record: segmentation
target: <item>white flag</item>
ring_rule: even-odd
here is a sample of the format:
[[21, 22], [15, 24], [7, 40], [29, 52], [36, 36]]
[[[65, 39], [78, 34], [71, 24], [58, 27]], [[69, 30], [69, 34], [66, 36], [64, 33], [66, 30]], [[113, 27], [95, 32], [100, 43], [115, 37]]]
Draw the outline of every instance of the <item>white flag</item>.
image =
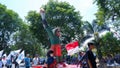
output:
[[21, 62], [25, 57], [24, 51], [23, 51], [18, 55], [18, 59], [17, 57], [16, 61], [19, 65]]
[[2, 55], [6, 57], [5, 58], [7, 57], [6, 53]]
[[2, 57], [3, 51], [2, 49], [0, 52], [0, 57]]
[[21, 49], [17, 50], [15, 50], [10, 52], [6, 59], [10, 59], [12, 55], [14, 59], [19, 53], [20, 53]]
[[9, 55], [8, 55], [6, 59], [10, 59], [12, 54], [13, 54], [13, 51], [11, 51]]
[[20, 49], [18, 50], [14, 50], [15, 53], [18, 53], [22, 50]]
[[15, 57], [20, 53], [21, 49], [17, 50], [15, 50], [11, 52], [11, 56], [12, 55]]

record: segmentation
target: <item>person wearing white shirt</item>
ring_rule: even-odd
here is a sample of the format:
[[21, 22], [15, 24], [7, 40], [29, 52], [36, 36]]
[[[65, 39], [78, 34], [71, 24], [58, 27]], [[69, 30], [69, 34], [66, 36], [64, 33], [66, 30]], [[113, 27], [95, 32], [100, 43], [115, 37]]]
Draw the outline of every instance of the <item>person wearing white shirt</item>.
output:
[[3, 67], [7, 66], [6, 65], [7, 61], [5, 56], [4, 55], [2, 59]]
[[36, 56], [33, 58], [33, 64], [34, 66], [39, 64], [39, 59], [38, 55], [34, 55]]

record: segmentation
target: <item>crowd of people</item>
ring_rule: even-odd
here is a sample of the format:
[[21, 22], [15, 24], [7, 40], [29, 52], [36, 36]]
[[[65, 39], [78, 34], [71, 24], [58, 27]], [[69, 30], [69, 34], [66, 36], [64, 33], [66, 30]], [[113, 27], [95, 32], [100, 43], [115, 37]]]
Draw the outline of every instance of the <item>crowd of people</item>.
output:
[[[37, 53], [34, 58], [31, 58], [29, 54], [26, 54], [26, 56], [22, 61], [22, 62], [26, 68], [30, 68], [32, 66], [39, 65], [43, 65], [45, 61], [46, 60], [42, 58], [41, 59]], [[9, 59], [7, 56], [2, 56], [0, 59], [0, 68], [5, 68], [3, 67], [7, 68], [11, 68], [16, 67], [14, 68], [19, 68], [19, 64], [16, 60], [17, 56], [15, 56], [11, 55]], [[14, 65], [14, 66], [13, 67], [13, 65]]]
[[13, 60], [15, 60], [14, 56], [11, 55], [10, 58], [8, 58], [5, 56], [0, 57], [0, 68], [4, 67], [11, 68], [13, 63], [14, 64], [17, 66], [17, 62]]
[[[50, 50], [48, 50], [47, 57], [45, 61], [44, 59], [43, 66], [45, 68], [58, 68], [58, 66], [62, 66], [60, 67], [62, 68], [66, 67], [66, 64], [79, 64], [83, 63], [82, 64], [86, 62], [85, 66], [82, 67], [85, 68], [97, 68], [96, 66], [95, 57], [92, 51], [93, 47], [94, 49], [94, 44], [90, 42], [89, 44], [88, 42], [88, 49], [89, 47], [88, 51], [85, 52], [85, 54], [81, 53], [79, 53], [78, 57], [80, 58], [74, 57], [70, 58], [70, 56], [67, 56], [64, 60], [62, 57], [62, 52], [61, 45], [59, 37], [61, 36], [60, 33], [61, 35], [60, 30], [60, 28], [56, 27], [58, 28], [51, 29], [51, 28], [48, 24], [45, 17], [45, 11], [46, 10], [42, 9], [41, 8], [40, 13], [42, 19], [42, 23], [44, 27], [44, 28], [46, 31], [49, 37], [51, 44]], [[28, 68], [32, 67], [30, 66], [42, 65], [40, 61], [41, 60], [38, 54], [37, 53], [33, 59], [30, 58], [29, 54], [26, 54], [26, 56], [23, 61], [25, 63], [25, 67]], [[15, 68], [19, 68], [19, 65], [16, 61], [17, 55], [16, 57], [12, 56], [8, 59], [7, 59], [3, 56], [1, 60], [0, 61], [0, 65], [3, 66], [7, 66], [5, 67], [10, 68], [12, 67], [12, 63], [16, 64], [15, 65]]]
[[[62, 57], [62, 53], [60, 41], [59, 36], [60, 38], [60, 28], [56, 27], [58, 28], [51, 29], [51, 28], [48, 24], [45, 17], [45, 11], [42, 7], [42, 9], [40, 9], [40, 13], [42, 20], [42, 22], [43, 26], [47, 33], [49, 37], [51, 44], [50, 50], [48, 50], [46, 62], [44, 64], [44, 68], [58, 68], [58, 66], [62, 66], [60, 67], [62, 68], [66, 67], [66, 63], [63, 62], [65, 62], [63, 58]], [[80, 61], [80, 63], [83, 62], [84, 59], [86, 63], [87, 61], [86, 65], [87, 67], [85, 68], [97, 68], [95, 60], [95, 57], [92, 51], [93, 47], [94, 49], [94, 44], [92, 43], [88, 43], [88, 47], [89, 47], [88, 51], [83, 55], [81, 55], [81, 58], [79, 54], [79, 61], [76, 61], [78, 60], [74, 57], [72, 58], [72, 62], [75, 62], [72, 64], [77, 64], [78, 62], [78, 65]], [[38, 59], [36, 55], [34, 59], [33, 57], [33, 65], [35, 65], [39, 62], [36, 60], [39, 60], [39, 57]], [[29, 64], [27, 64], [28, 62], [27, 61], [30, 60], [26, 58], [26, 63], [24, 64], [26, 64], [26, 68], [29, 68]], [[69, 55], [66, 59], [66, 62], [67, 60], [69, 64]], [[70, 60], [71, 62], [71, 59]]]
[[110, 54], [106, 55], [108, 56], [102, 58], [102, 62], [107, 64], [110, 65], [120, 65], [120, 54], [115, 54], [117, 55], [113, 56]]
[[[31, 58], [29, 54], [26, 54], [26, 56], [23, 61], [25, 65], [26, 68], [30, 68], [32, 66], [42, 65], [46, 67], [47, 68], [55, 67], [54, 66], [57, 62], [56, 61], [56, 57], [55, 59], [54, 53], [52, 50], [48, 51], [47, 56], [46, 54], [47, 58], [46, 57], [42, 58], [37, 54], [33, 57], [35, 58]], [[79, 67], [84, 68], [88, 68], [87, 65], [87, 59], [86, 61], [85, 56], [87, 52], [80, 52], [77, 54], [75, 54], [75, 56], [66, 55], [64, 58], [64, 63], [72, 65], [80, 65], [78, 64], [82, 65]], [[11, 68], [12, 68], [12, 64], [13, 64], [17, 65], [14, 67], [19, 68], [19, 64], [15, 64], [17, 63], [13, 60], [15, 59], [14, 56], [10, 56], [12, 57], [9, 59], [6, 58], [6, 56], [2, 56], [4, 57], [0, 58], [0, 68], [4, 67]], [[109, 54], [104, 58], [103, 57], [102, 62], [110, 65], [114, 64], [116, 62], [118, 64], [120, 64], [120, 54], [118, 54], [113, 57], [113, 56]], [[47, 67], [47, 63], [49, 66], [50, 67]]]
[[[41, 58], [39, 55], [40, 54], [36, 54], [32, 59], [29, 54], [26, 54], [25, 59], [24, 57], [23, 61], [25, 68], [30, 68], [32, 66], [42, 65], [44, 68], [58, 68], [55, 66], [60, 65], [66, 66], [66, 64], [74, 65], [78, 65], [81, 64], [81, 66], [86, 66], [86, 62], [85, 57], [83, 61], [83, 58], [87, 52], [80, 52], [74, 56], [67, 55], [63, 58], [63, 62], [65, 63], [61, 63], [57, 64], [56, 56], [54, 56], [54, 51], [50, 50], [49, 50], [46, 56], [48, 57]], [[19, 64], [15, 61], [17, 59], [15, 57], [11, 55], [9, 59], [7, 58], [5, 57], [7, 56], [3, 56], [0, 60], [0, 68], [4, 67], [11, 68], [13, 67], [12, 64], [16, 65], [15, 66], [15, 68], [19, 68]], [[78, 62], [81, 61], [80, 63]]]
[[[48, 52], [46, 56], [48, 57], [40, 57], [37, 53], [32, 59], [29, 54], [26, 54], [26, 56], [23, 60], [22, 63], [24, 64], [25, 68], [29, 68], [33, 66], [37, 66], [40, 65], [44, 67], [45, 68], [51, 68], [56, 66], [57, 64], [56, 58], [53, 54], [53, 51], [52, 50], [48, 51]], [[65, 64], [74, 65], [78, 65], [79, 63], [79, 62], [84, 55], [84, 53], [80, 52], [81, 53], [75, 54], [78, 56], [72, 56], [68, 55], [64, 57], [64, 60], [63, 60]], [[19, 68], [19, 64], [18, 63], [14, 61], [14, 57], [12, 55], [11, 59], [7, 59], [4, 55], [1, 59], [0, 64], [1, 67], [0, 68], [4, 67], [11, 68], [16, 67], [14, 68]], [[84, 63], [87, 61], [82, 61]], [[16, 66], [11, 66], [14, 64]], [[80, 54], [82, 53], [82, 55]]]

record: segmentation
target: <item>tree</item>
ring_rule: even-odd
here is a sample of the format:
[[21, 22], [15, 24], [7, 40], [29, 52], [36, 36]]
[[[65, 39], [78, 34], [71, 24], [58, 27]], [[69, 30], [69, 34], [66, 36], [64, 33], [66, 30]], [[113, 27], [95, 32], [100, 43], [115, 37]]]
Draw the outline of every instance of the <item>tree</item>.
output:
[[26, 20], [31, 23], [30, 24], [29, 28], [33, 35], [37, 38], [40, 43], [42, 43], [43, 46], [46, 47], [49, 45], [49, 42], [47, 41], [48, 39], [42, 24], [41, 21], [40, 14], [35, 11], [30, 11], [26, 17]]
[[[71, 39], [71, 37], [76, 38], [74, 37], [75, 35], [76, 34], [81, 34], [82, 32], [81, 28], [83, 21], [82, 23], [81, 18], [82, 18], [77, 10], [76, 12], [75, 9], [73, 6], [69, 5], [69, 3], [65, 2], [60, 2], [52, 0], [51, 0], [46, 4], [48, 5], [42, 6], [45, 8], [47, 16], [46, 14], [47, 18], [47, 20], [52, 27], [58, 26], [61, 27], [62, 30], [65, 35], [70, 36]], [[70, 41], [71, 40], [67, 41], [70, 42]]]
[[99, 34], [101, 32], [107, 30], [109, 31], [109, 28], [105, 25], [107, 24], [99, 25], [99, 23], [95, 20], [94, 19], [92, 23], [86, 22], [84, 24], [84, 28], [87, 33], [86, 32], [87, 36], [94, 37], [95, 39], [94, 40], [96, 47], [99, 60], [100, 58], [101, 60], [102, 56], [99, 42], [100, 39]]
[[21, 28], [21, 24], [22, 22], [23, 24], [22, 19], [19, 18], [18, 14], [11, 10], [7, 9], [8, 8], [4, 5], [0, 4], [0, 50], [3, 49], [7, 49], [9, 46], [10, 39], [13, 33], [14, 33], [20, 29]]
[[118, 39], [114, 37], [113, 34], [114, 33], [109, 32], [111, 33], [107, 33], [105, 36], [101, 37], [99, 43], [100, 41], [100, 47], [101, 51], [104, 56], [108, 56], [106, 55], [109, 54], [115, 55], [120, 53], [120, 40], [116, 40]]
[[[95, 0], [95, 4], [96, 2], [98, 6], [98, 12], [96, 13], [96, 17], [98, 21], [99, 24], [106, 24], [110, 27], [110, 31], [111, 30], [111, 29], [116, 31], [112, 31], [110, 32], [114, 32], [112, 33], [116, 32], [114, 33], [120, 34], [120, 32], [118, 31], [120, 28], [119, 29], [120, 23], [119, 25], [120, 19], [120, 10], [119, 12], [120, 5], [119, 1], [120, 2], [119, 0], [118, 0]], [[105, 50], [108, 50], [111, 54], [111, 51], [117, 50], [115, 49], [114, 48], [115, 47], [111, 47], [114, 45], [116, 48], [117, 43], [116, 45], [116, 39], [111, 36], [112, 35], [114, 34], [109, 34], [105, 36], [107, 37], [106, 38], [107, 40], [102, 41], [104, 42], [99, 42], [100, 46], [102, 43], [102, 46], [105, 42], [105, 41], [109, 40], [110, 41], [106, 43], [107, 44], [98, 49], [101, 49], [102, 54], [104, 50], [105, 53], [106, 55], [106, 51]], [[112, 43], [112, 42], [114, 41], [110, 39], [114, 39], [115, 43]], [[110, 44], [111, 42], [113, 45], [110, 46], [109, 42]], [[102, 40], [101, 38], [99, 41]], [[101, 64], [100, 66], [102, 66]], [[105, 37], [104, 38], [105, 40]]]
[[110, 20], [108, 19], [114, 20], [120, 18], [120, 10], [119, 12], [120, 5], [120, 1], [118, 0], [95, 0], [95, 3], [97, 3], [99, 10], [97, 11], [102, 11], [104, 13], [103, 16], [106, 20]]
[[100, 24], [105, 23], [109, 24], [112, 30], [113, 28], [115, 31], [115, 33], [117, 31], [118, 34], [119, 33], [120, 35], [120, 32], [119, 31], [116, 30], [118, 30], [120, 29], [119, 26], [120, 26], [119, 21], [120, 23], [120, 10], [119, 12], [120, 5], [119, 1], [120, 2], [119, 0], [103, 0], [105, 1], [101, 0], [95, 0], [95, 3], [97, 3], [98, 7], [99, 8], [97, 13], [96, 14], [97, 19]]
[[[45, 5], [43, 5], [43, 7], [46, 11], [46, 18], [48, 22], [52, 28], [59, 26], [61, 29], [63, 36], [64, 34], [64, 39], [66, 36], [66, 40], [64, 40], [70, 42], [72, 37], [74, 38], [76, 37], [74, 37], [76, 33], [77, 34], [81, 34], [82, 32], [81, 26], [82, 24], [81, 18], [82, 18], [79, 13], [80, 12], [75, 11], [75, 8], [67, 3], [68, 2], [60, 2], [52, 0], [51, 0]], [[48, 36], [47, 36], [45, 31], [41, 23], [41, 19], [39, 15], [40, 14], [34, 11], [30, 11], [27, 16], [27, 18], [26, 16], [28, 23], [29, 21], [31, 25], [30, 26], [31, 30], [33, 33], [39, 40], [42, 44], [46, 45], [50, 45], [49, 42], [46, 42], [49, 40]]]
[[41, 43], [39, 43], [37, 38], [33, 35], [32, 34], [30, 30], [29, 31], [29, 27], [28, 24], [24, 24], [23, 23], [22, 28], [20, 31], [16, 32], [16, 34], [14, 36], [13, 40], [15, 41], [14, 46], [10, 47], [13, 48], [11, 47], [16, 47], [16, 49], [21, 49], [25, 50], [26, 55], [27, 54], [31, 54], [34, 58], [35, 54], [40, 54], [41, 56], [45, 55], [45, 52], [43, 52], [43, 46], [42, 48]]

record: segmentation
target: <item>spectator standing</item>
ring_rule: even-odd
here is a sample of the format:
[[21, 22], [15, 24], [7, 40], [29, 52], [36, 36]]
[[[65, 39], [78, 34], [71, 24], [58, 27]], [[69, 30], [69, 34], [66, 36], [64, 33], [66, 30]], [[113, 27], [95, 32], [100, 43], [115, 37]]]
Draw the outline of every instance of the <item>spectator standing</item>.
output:
[[112, 55], [108, 54], [107, 56], [108, 60], [107, 59], [107, 64], [112, 65], [110, 64], [114, 64], [114, 58], [113, 60]]
[[27, 54], [24, 60], [25, 64], [25, 68], [30, 68], [31, 64], [30, 63], [30, 59], [29, 54]]
[[7, 59], [6, 61], [6, 56], [3, 56], [2, 60], [3, 66], [4, 67], [6, 67]]
[[[83, 56], [79, 62], [82, 62], [83, 66], [86, 66], [84, 68], [97, 68], [97, 66], [96, 66], [96, 57], [94, 55], [92, 51], [92, 49], [94, 49], [95, 47], [94, 44], [91, 42], [88, 43], [88, 51], [85, 53], [85, 55]], [[82, 61], [84, 61], [82, 62]], [[83, 63], [84, 62], [84, 64]], [[86, 64], [87, 64], [87, 65]]]
[[38, 55], [37, 53], [33, 59], [33, 64], [34, 66], [40, 64], [40, 62], [39, 64], [40, 59]]
[[92, 51], [92, 49], [96, 48], [95, 47], [93, 43], [91, 42], [89, 42], [88, 45], [89, 50], [86, 52], [87, 58], [88, 67], [91, 68], [97, 68], [96, 63], [96, 61], [94, 60], [96, 60], [94, 55]]
[[3, 66], [2, 60], [0, 56], [0, 68], [4, 67]]
[[12, 64], [13, 56], [11, 54], [10, 58], [7, 59], [7, 65], [6, 63], [7, 67], [8, 68], [12, 68]]
[[13, 64], [14, 63], [15, 64], [15, 68], [19, 68], [19, 64], [16, 62], [16, 58], [17, 59], [19, 54], [17, 54], [14, 58]]
[[66, 61], [69, 65], [71, 62], [71, 57], [72, 56], [68, 55], [66, 57]]
[[81, 53], [80, 51], [78, 54], [78, 60], [80, 61], [82, 59], [83, 55], [82, 51]]
[[47, 57], [47, 67], [50, 68], [56, 68], [56, 61], [54, 57], [54, 53], [51, 49], [49, 52], [48, 50]]

